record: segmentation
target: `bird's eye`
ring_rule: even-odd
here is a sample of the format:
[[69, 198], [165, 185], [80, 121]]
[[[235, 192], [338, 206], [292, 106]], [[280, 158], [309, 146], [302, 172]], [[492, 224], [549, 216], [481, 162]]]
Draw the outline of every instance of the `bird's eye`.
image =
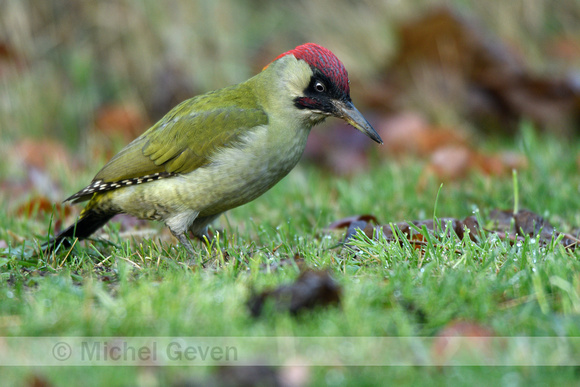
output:
[[326, 89], [325, 85], [322, 82], [318, 81], [317, 80], [314, 87], [316, 91], [320, 92], [324, 92]]

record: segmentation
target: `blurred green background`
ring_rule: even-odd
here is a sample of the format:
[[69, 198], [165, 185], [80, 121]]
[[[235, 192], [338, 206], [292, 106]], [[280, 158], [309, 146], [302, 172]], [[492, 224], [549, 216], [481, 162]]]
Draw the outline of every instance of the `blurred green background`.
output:
[[[203, 92], [246, 80], [279, 54], [303, 42], [312, 41], [330, 48], [345, 64], [353, 81], [353, 92], [376, 79], [397, 50], [397, 27], [401, 22], [419, 17], [436, 6], [430, 1], [357, 1], [343, 0], [299, 1], [226, 0], [172, 1], [42, 1], [6, 0], [0, 3], [0, 40], [3, 50], [0, 84], [0, 120], [3, 142], [25, 135], [55, 136], [71, 145], [79, 145], [88, 124], [94, 120], [93, 114], [101, 104], [119, 101], [129, 101], [151, 114], [164, 114], [163, 110], [152, 113], [146, 109], [167, 92], [166, 87], [190, 89], [193, 93]], [[580, 57], [564, 58], [551, 56], [550, 49], [556, 38], [580, 36], [580, 7], [577, 1], [517, 0], [513, 1], [462, 1], [444, 2], [458, 12], [473, 20], [514, 49], [533, 72], [563, 75], [580, 68]]]
[[[75, 176], [76, 171], [89, 169], [91, 174], [123, 145], [143, 131], [181, 100], [249, 78], [280, 53], [309, 41], [328, 47], [345, 63], [350, 75], [354, 102], [375, 126], [385, 114], [407, 109], [422, 111], [429, 121], [473, 133], [479, 129], [453, 98], [443, 99], [441, 84], [429, 81], [434, 77], [410, 79], [416, 88], [409, 98], [393, 102], [381, 94], [393, 61], [401, 55], [400, 26], [418, 19], [438, 8], [445, 7], [482, 32], [482, 36], [492, 42], [491, 50], [506, 51], [534, 76], [569, 80], [568, 87], [578, 86], [580, 62], [580, 6], [577, 0], [451, 1], [446, 2], [385, 0], [381, 1], [327, 0], [316, 1], [214, 0], [180, 1], [130, 0], [116, 1], [47, 1], [5, 0], [0, 2], [0, 151], [5, 156], [0, 171], [0, 181], [17, 180], [30, 173], [30, 167], [46, 167], [56, 186], [47, 188], [36, 182], [33, 186], [55, 200], [62, 197], [59, 184], [60, 176]], [[577, 126], [564, 129], [565, 133], [577, 133]], [[31, 143], [22, 144], [23, 139], [33, 139]]]

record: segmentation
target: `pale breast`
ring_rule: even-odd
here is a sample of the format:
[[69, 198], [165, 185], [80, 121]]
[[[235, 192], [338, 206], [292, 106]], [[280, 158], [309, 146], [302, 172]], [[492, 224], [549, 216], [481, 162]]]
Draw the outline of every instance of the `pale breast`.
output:
[[280, 139], [268, 135], [267, 127], [259, 127], [246, 138], [243, 144], [220, 151], [212, 159], [212, 163], [189, 174], [183, 176], [183, 184], [178, 189], [182, 197], [187, 199], [202, 216], [225, 211], [253, 200], [263, 194], [290, 172], [298, 162], [304, 150], [309, 131], [305, 129], [298, 131], [297, 135], [293, 135]]

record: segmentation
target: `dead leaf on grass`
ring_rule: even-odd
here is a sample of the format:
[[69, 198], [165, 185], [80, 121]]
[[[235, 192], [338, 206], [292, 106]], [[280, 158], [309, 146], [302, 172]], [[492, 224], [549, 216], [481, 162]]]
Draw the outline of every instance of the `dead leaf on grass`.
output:
[[[400, 222], [384, 225], [379, 225], [375, 216], [371, 215], [362, 215], [342, 219], [334, 222], [325, 229], [330, 230], [344, 228], [348, 228], [342, 243], [347, 245], [357, 233], [357, 230], [362, 230], [367, 237], [376, 239], [382, 233], [383, 237], [388, 241], [394, 241], [398, 240], [398, 235], [396, 235], [394, 230], [398, 230], [411, 242], [422, 242], [424, 237], [421, 231], [424, 228], [431, 232], [438, 232], [446, 230], [454, 232], [461, 240], [464, 236], [467, 229], [469, 231], [469, 235], [472, 240], [476, 240], [479, 232], [479, 226], [475, 216], [470, 216], [462, 220], [451, 218], [439, 218], [436, 223], [431, 219], [406, 222]], [[374, 227], [371, 223], [374, 223]]]
[[281, 312], [286, 311], [293, 315], [296, 315], [305, 310], [310, 310], [316, 307], [321, 307], [340, 304], [341, 294], [341, 287], [330, 275], [328, 271], [307, 269], [300, 274], [295, 283], [288, 285], [284, 285], [272, 290], [267, 290], [251, 297], [247, 304], [252, 316], [257, 317], [262, 314], [266, 302], [273, 301], [276, 311]]
[[[332, 223], [326, 230], [332, 230], [340, 228], [348, 228], [343, 239], [342, 245], [349, 246], [358, 230], [362, 230], [367, 237], [376, 240], [380, 235], [389, 242], [398, 241], [402, 243], [400, 236], [404, 237], [408, 242], [419, 248], [426, 244], [423, 229], [436, 236], [445, 230], [448, 234], [453, 231], [461, 241], [467, 234], [472, 241], [477, 242], [481, 236], [481, 229], [476, 216], [469, 216], [463, 219], [447, 217], [438, 218], [436, 222], [431, 219], [399, 222], [395, 222], [384, 225], [380, 225], [374, 215], [366, 215], [345, 218]], [[541, 245], [549, 244], [555, 238], [562, 238], [560, 243], [567, 249], [574, 250], [580, 242], [578, 236], [567, 234], [558, 233], [551, 224], [537, 214], [525, 209], [520, 210], [515, 215], [512, 211], [495, 209], [491, 210], [485, 231], [496, 235], [501, 239], [509, 240], [512, 242], [523, 241], [527, 235], [536, 238]], [[400, 235], [394, 233], [398, 230]]]

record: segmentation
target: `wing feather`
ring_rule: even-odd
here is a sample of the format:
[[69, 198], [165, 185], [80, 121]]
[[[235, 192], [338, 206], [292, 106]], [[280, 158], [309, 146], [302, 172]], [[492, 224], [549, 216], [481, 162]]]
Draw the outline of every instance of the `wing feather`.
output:
[[[100, 188], [100, 192], [118, 188], [117, 182], [136, 179], [157, 174], [164, 176], [189, 173], [209, 163], [213, 154], [225, 146], [233, 146], [238, 143], [243, 135], [255, 127], [267, 124], [268, 119], [266, 114], [245, 84], [240, 84], [196, 97], [185, 101], [178, 105], [151, 128], [124, 148], [99, 171], [88, 188], [95, 185]], [[84, 189], [67, 199], [77, 202], [89, 199], [95, 191]]]

